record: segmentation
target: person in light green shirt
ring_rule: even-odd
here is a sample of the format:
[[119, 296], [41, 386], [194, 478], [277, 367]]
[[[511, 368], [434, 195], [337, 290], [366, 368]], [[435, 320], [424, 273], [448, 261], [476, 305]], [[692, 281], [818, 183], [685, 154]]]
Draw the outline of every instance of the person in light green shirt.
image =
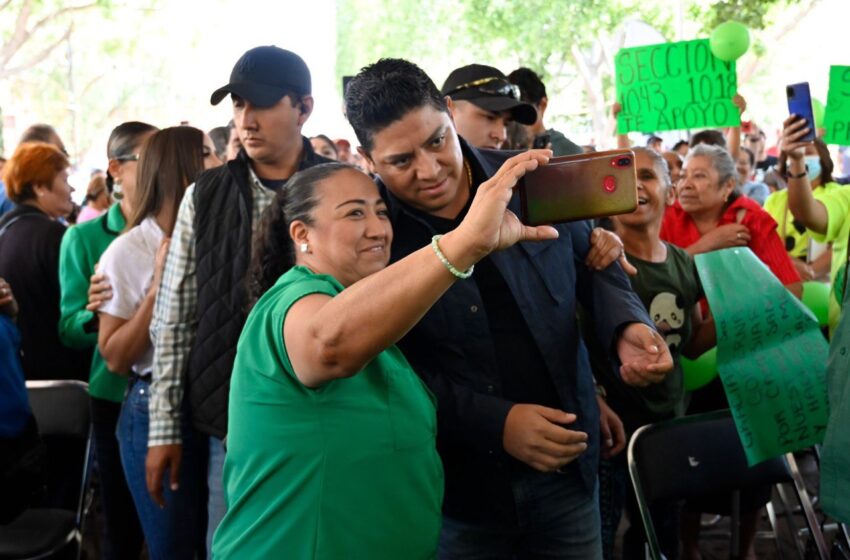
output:
[[[841, 311], [841, 292], [848, 254], [848, 239], [850, 235], [850, 189], [836, 185], [831, 187], [833, 164], [826, 145], [819, 138], [812, 142], [799, 141], [807, 132], [805, 121], [792, 116], [785, 120], [782, 141], [784, 155], [787, 159], [787, 165], [781, 166], [780, 171], [784, 171], [788, 179], [787, 195], [788, 207], [794, 218], [807, 228], [808, 233], [815, 242], [832, 244], [832, 255], [830, 265], [830, 280], [833, 286], [829, 301], [829, 326], [831, 334], [837, 326]], [[818, 185], [828, 185], [819, 195], [815, 190]]]
[[[145, 139], [157, 129], [150, 125], [138, 122], [126, 122], [113, 129], [108, 142], [109, 173], [107, 181], [121, 197], [119, 204], [115, 204], [104, 214], [92, 220], [69, 228], [64, 235], [61, 243], [59, 268], [60, 284], [60, 307], [59, 336], [64, 345], [75, 348], [96, 348], [98, 334], [97, 306], [101, 300], [112, 296], [109, 290], [100, 291], [96, 276], [90, 291], [90, 283], [97, 263], [108, 246], [126, 227], [126, 218], [131, 212], [131, 200], [135, 186], [138, 157]], [[93, 449], [99, 468], [103, 511], [101, 539], [104, 559], [137, 557], [143, 545], [142, 530], [127, 486], [115, 432], [127, 384], [127, 372], [110, 372], [99, 351], [95, 349], [89, 375], [90, 404], [92, 419]]]
[[255, 301], [240, 338], [231, 382], [224, 480], [227, 511], [214, 537], [212, 556], [218, 559], [285, 558], [296, 559], [380, 558], [436, 559], [443, 492], [443, 469], [436, 447], [436, 401], [395, 344], [454, 283], [470, 274], [475, 263], [491, 252], [524, 241], [551, 239], [558, 234], [552, 227], [525, 227], [505, 208], [518, 177], [548, 160], [549, 151], [531, 151], [510, 158], [496, 175], [479, 187], [466, 217], [457, 228], [389, 267], [392, 233], [387, 208], [374, 183], [362, 172], [340, 163], [323, 164], [298, 173], [278, 192], [261, 223], [249, 276], [250, 295]]

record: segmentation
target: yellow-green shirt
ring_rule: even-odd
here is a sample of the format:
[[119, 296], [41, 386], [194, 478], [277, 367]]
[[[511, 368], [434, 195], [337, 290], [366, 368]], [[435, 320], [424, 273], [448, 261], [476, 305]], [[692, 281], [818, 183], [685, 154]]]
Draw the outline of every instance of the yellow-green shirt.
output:
[[[794, 224], [794, 217], [788, 207], [788, 191], [784, 189], [773, 193], [767, 198], [764, 204], [764, 209], [773, 217], [777, 224], [777, 233], [785, 245], [787, 251], [791, 257], [805, 259], [808, 253], [810, 235], [804, 227], [800, 226], [799, 230]], [[841, 187], [835, 182], [820, 186], [812, 191], [814, 198], [818, 200], [827, 192], [835, 188]]]
[[848, 236], [850, 236], [850, 187], [838, 185], [833, 183], [831, 188], [816, 198], [825, 206], [828, 217], [827, 231], [823, 235], [807, 229], [813, 240], [821, 243], [832, 242], [832, 256], [830, 272], [830, 278], [833, 283], [829, 301], [829, 322], [830, 332], [834, 331], [838, 323], [841, 310], [840, 302], [836, 299], [835, 282], [838, 277], [838, 272], [847, 261], [848, 243]]
[[227, 511], [214, 537], [213, 558], [254, 559], [278, 558], [297, 559], [386, 558], [425, 559], [436, 558], [444, 483], [441, 462], [436, 450], [436, 410], [433, 397], [396, 346], [386, 349], [354, 376], [332, 381], [314, 390], [301, 384], [294, 372], [283, 339], [283, 324], [292, 305], [301, 298], [314, 293], [336, 296], [344, 289], [333, 277], [314, 274], [304, 267], [293, 267], [262, 297], [249, 315], [238, 344], [231, 383], [224, 481]]

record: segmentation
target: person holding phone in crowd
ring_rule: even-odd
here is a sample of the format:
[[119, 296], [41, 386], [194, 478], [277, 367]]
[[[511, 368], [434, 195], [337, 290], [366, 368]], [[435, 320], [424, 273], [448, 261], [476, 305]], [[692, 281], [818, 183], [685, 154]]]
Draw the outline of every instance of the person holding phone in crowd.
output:
[[[541, 556], [556, 558], [599, 558], [601, 554], [596, 466], [599, 447], [599, 413], [586, 351], [576, 328], [577, 300], [595, 317], [599, 337], [621, 365], [618, 371], [629, 384], [660, 382], [672, 367], [670, 355], [618, 264], [596, 271], [583, 262], [590, 249], [591, 226], [585, 221], [555, 226], [559, 239], [533, 244], [522, 243], [479, 260], [469, 281], [454, 284], [400, 341], [398, 346], [437, 399], [437, 444], [445, 467], [446, 485], [439, 555], [446, 558]], [[349, 84], [346, 94], [346, 114], [360, 142], [359, 150], [378, 179], [393, 226], [392, 259], [399, 261], [459, 226], [475, 206], [473, 199], [510, 157], [510, 153], [476, 149], [457, 135], [445, 99], [422, 69], [403, 59], [383, 59], [363, 69]], [[512, 195], [507, 208], [519, 212], [519, 195]]]

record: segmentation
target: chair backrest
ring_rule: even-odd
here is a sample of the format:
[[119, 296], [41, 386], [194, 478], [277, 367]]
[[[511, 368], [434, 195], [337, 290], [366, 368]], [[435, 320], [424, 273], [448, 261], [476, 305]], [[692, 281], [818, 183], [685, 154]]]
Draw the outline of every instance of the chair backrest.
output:
[[791, 475], [783, 456], [748, 467], [746, 457], [732, 417], [728, 409], [704, 414], [685, 417], [643, 427], [636, 431], [630, 443], [628, 453], [629, 470], [637, 493], [643, 497], [648, 505], [660, 500], [681, 499], [702, 496], [712, 493], [738, 490], [760, 484], [774, 484], [791, 481]]
[[38, 425], [40, 435], [85, 439], [89, 438], [90, 418], [89, 397], [86, 383], [72, 380], [57, 380], [53, 381], [28, 381], [27, 386], [31, 408]]
[[81, 524], [82, 510], [89, 474], [91, 439], [91, 420], [87, 383], [73, 380], [51, 380], [47, 381], [27, 381], [30, 404], [41, 437], [47, 449], [47, 497], [43, 507], [67, 509], [76, 513], [78, 528]]

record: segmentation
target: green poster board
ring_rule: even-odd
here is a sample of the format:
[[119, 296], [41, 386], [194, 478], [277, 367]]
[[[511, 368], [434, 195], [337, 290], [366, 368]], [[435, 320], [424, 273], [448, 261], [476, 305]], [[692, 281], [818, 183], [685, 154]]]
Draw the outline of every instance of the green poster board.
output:
[[850, 145], [850, 66], [831, 66], [827, 104], [824, 120], [824, 126], [827, 130], [823, 140], [829, 144]]
[[828, 346], [813, 315], [775, 277], [749, 248], [732, 248], [697, 255], [696, 264], [717, 327], [717, 359], [719, 372], [740, 437], [750, 465], [822, 442], [829, 414], [825, 376]]
[[618, 116], [618, 134], [633, 131], [648, 132], [735, 126], [740, 124], [740, 114], [731, 100], [737, 92], [736, 62], [723, 62], [713, 55], [707, 39], [621, 49], [615, 57], [616, 97], [622, 108]]

